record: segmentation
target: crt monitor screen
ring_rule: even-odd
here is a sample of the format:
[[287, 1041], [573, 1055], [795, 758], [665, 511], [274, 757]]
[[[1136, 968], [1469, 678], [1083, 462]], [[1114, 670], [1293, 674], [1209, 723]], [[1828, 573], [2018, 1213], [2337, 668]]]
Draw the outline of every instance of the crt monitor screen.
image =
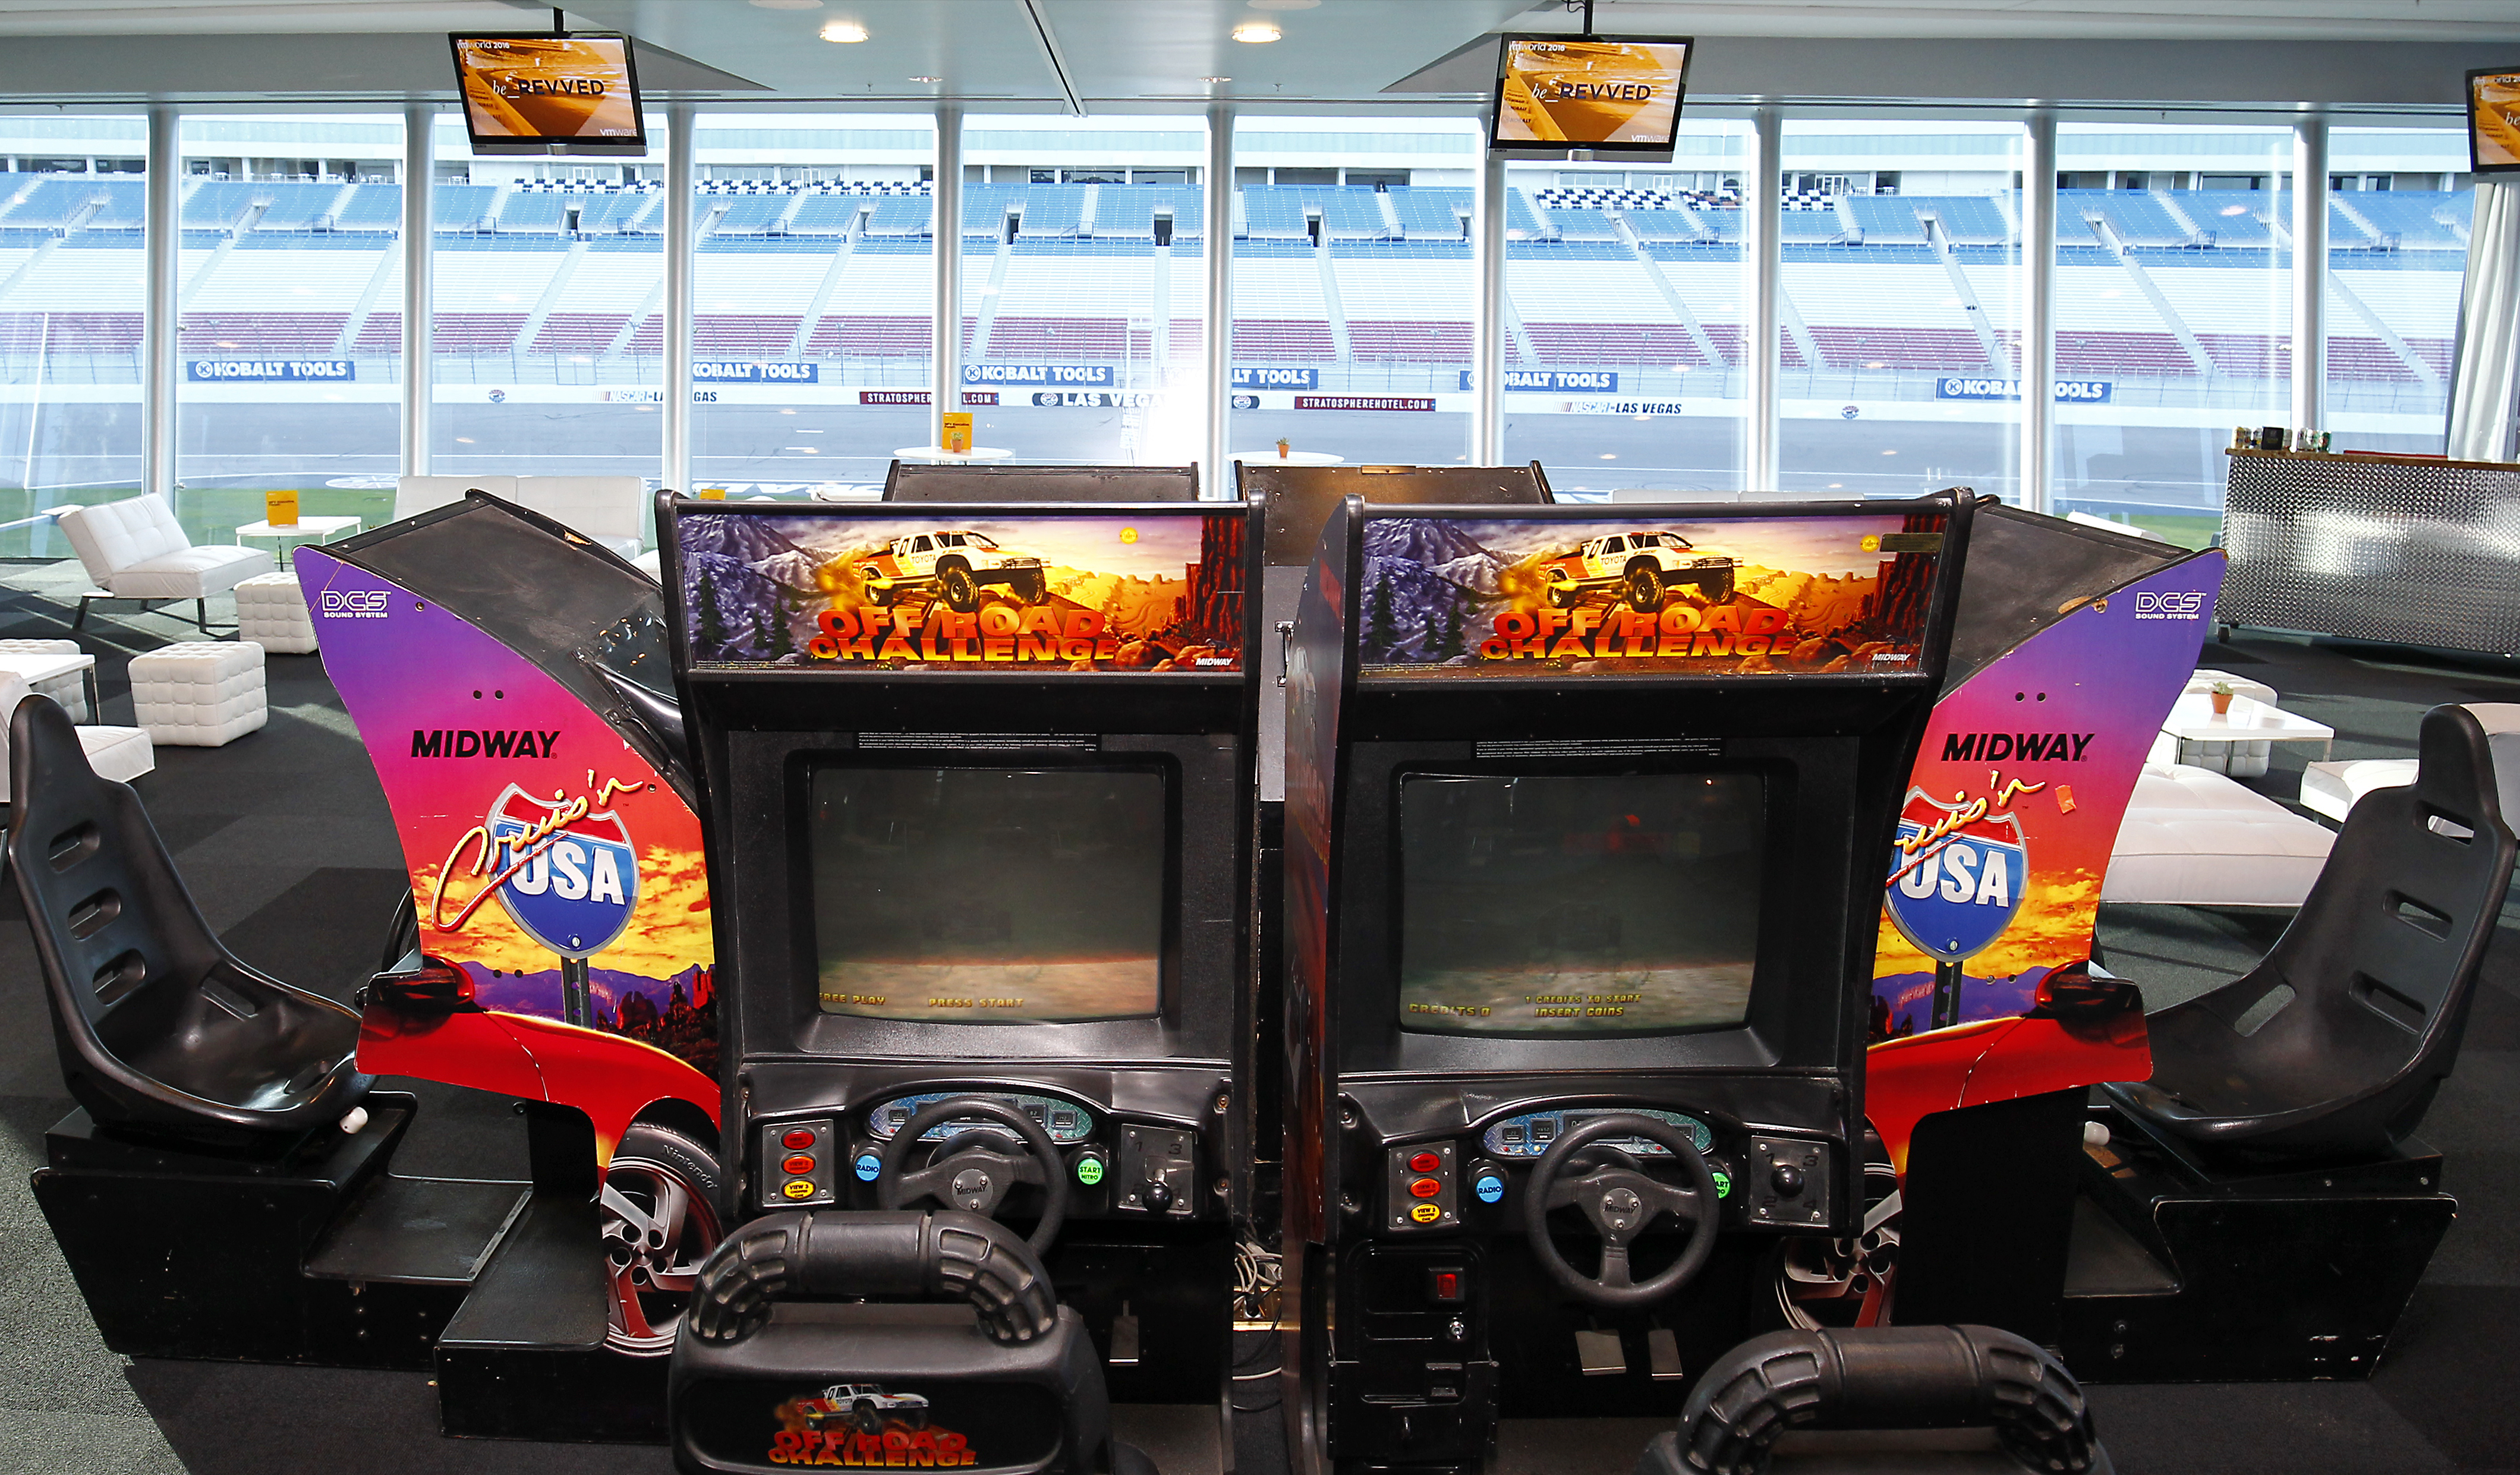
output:
[[810, 853], [818, 1000], [823, 1012], [871, 1018], [1017, 1024], [1147, 1017], [1159, 1012], [1169, 851], [1165, 776], [1154, 768], [818, 768], [809, 780], [806, 838]]
[[1759, 931], [1763, 851], [1767, 827], [1765, 781], [1755, 773], [1513, 776], [1404, 775], [1400, 782], [1401, 933], [1399, 998], [1402, 1027], [1422, 1032], [1527, 1036], [1661, 1034], [1740, 1025], [1746, 1019]]

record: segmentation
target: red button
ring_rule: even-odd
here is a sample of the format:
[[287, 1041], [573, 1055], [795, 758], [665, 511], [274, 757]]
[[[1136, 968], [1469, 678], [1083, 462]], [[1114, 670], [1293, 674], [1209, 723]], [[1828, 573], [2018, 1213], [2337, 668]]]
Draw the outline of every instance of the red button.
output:
[[1433, 1152], [1422, 1151], [1416, 1154], [1410, 1159], [1409, 1166], [1410, 1170], [1417, 1173], [1434, 1173], [1441, 1165], [1441, 1157]]
[[1441, 1301], [1457, 1301], [1461, 1299], [1458, 1272], [1440, 1271], [1434, 1274], [1434, 1298]]
[[811, 1130], [799, 1128], [787, 1132], [782, 1139], [783, 1145], [791, 1149], [800, 1149], [814, 1146], [817, 1137]]
[[1409, 1191], [1415, 1198], [1431, 1198], [1438, 1195], [1442, 1189], [1442, 1184], [1434, 1178], [1419, 1178], [1410, 1183]]
[[783, 1162], [782, 1167], [788, 1174], [801, 1176], [811, 1174], [816, 1166], [815, 1159], [810, 1156], [801, 1154], [788, 1157]]

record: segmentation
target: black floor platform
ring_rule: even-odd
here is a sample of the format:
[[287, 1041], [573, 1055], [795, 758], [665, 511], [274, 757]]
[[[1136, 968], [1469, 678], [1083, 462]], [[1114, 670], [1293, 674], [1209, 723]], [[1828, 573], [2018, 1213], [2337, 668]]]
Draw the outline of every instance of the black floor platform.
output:
[[[662, 1448], [441, 1438], [431, 1374], [122, 1359], [105, 1350], [27, 1187], [48, 1131], [68, 1113], [26, 935], [14, 901], [0, 892], [0, 1005], [19, 1025], [0, 1041], [0, 1243], [17, 1269], [0, 1292], [0, 1471], [221, 1475], [659, 1475], [671, 1467]], [[2366, 1382], [2104, 1386], [2091, 1392], [2117, 1467], [2131, 1475], [2344, 1475], [2348, 1472], [2520, 1471], [2520, 1402], [2509, 1391], [2520, 1343], [2520, 915], [2507, 912], [2458, 1067], [2424, 1127], [2460, 1207], [2376, 1374]], [[241, 956], [287, 979], [344, 998], [373, 961], [382, 920], [403, 883], [392, 829], [367, 757], [313, 655], [269, 657], [271, 726], [224, 749], [160, 748], [158, 771], [138, 784], [205, 913]], [[2263, 640], [2208, 648], [2202, 662], [2267, 681], [2290, 709], [2338, 729], [2337, 757], [2411, 756], [2418, 715], [2436, 701], [2520, 700], [2520, 669]], [[2161, 1005], [2242, 970], [2273, 935], [2265, 916], [2129, 907], [2102, 916], [2111, 963]], [[497, 1181], [528, 1177], [523, 1126], [505, 1102], [426, 1083], [386, 1082], [420, 1097], [419, 1117], [393, 1164], [399, 1174]], [[1661, 1419], [1509, 1421], [1502, 1438], [1497, 1475], [1622, 1475]], [[1114, 1410], [1125, 1434], [1171, 1475], [1222, 1468], [1214, 1408], [1144, 1406]], [[123, 668], [127, 655], [182, 637], [172, 617], [100, 615], [89, 622], [111, 722], [131, 720]], [[1243, 1475], [1278, 1475], [1284, 1469], [1270, 1380], [1241, 1382], [1237, 1467]], [[0, 637], [60, 635], [68, 610], [9, 588], [0, 573]], [[2299, 757], [2257, 783], [2278, 799], [2294, 796]]]

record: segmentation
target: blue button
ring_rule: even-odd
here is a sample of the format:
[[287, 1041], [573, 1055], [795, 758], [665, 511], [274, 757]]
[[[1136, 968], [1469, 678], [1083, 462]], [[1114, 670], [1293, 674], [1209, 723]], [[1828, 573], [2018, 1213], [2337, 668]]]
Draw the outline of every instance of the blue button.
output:
[[873, 1152], [861, 1153], [854, 1161], [853, 1168], [856, 1176], [860, 1181], [872, 1183], [879, 1176], [881, 1165], [881, 1158]]
[[1505, 1196], [1506, 1186], [1503, 1178], [1493, 1175], [1482, 1175], [1475, 1180], [1473, 1186], [1475, 1194], [1481, 1202], [1491, 1204], [1499, 1202]]

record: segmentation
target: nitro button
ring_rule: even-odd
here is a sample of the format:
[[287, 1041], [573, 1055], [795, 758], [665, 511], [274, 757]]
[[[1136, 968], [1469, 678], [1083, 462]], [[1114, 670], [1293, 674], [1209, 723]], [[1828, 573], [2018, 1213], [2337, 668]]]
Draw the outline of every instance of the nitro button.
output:
[[1409, 1161], [1409, 1169], [1413, 1172], [1423, 1174], [1433, 1173], [1441, 1167], [1442, 1161], [1439, 1155], [1433, 1152], [1421, 1151], [1414, 1155]]
[[1423, 1199], [1433, 1198], [1442, 1191], [1442, 1183], [1434, 1178], [1418, 1178], [1409, 1184], [1409, 1191], [1413, 1197]]
[[1423, 1225], [1436, 1223], [1442, 1216], [1442, 1211], [1436, 1204], [1429, 1202], [1421, 1202], [1413, 1206], [1410, 1212], [1410, 1218], [1417, 1223]]
[[816, 1161], [811, 1155], [797, 1154], [788, 1157], [783, 1161], [782, 1168], [787, 1174], [799, 1176], [812, 1174], [816, 1166]]
[[804, 1149], [813, 1146], [816, 1140], [816, 1134], [810, 1130], [801, 1128], [788, 1131], [781, 1139], [782, 1145], [790, 1149]]
[[788, 1183], [783, 1189], [784, 1195], [791, 1199], [802, 1199], [812, 1196], [815, 1191], [815, 1186], [809, 1180], [797, 1179]]

